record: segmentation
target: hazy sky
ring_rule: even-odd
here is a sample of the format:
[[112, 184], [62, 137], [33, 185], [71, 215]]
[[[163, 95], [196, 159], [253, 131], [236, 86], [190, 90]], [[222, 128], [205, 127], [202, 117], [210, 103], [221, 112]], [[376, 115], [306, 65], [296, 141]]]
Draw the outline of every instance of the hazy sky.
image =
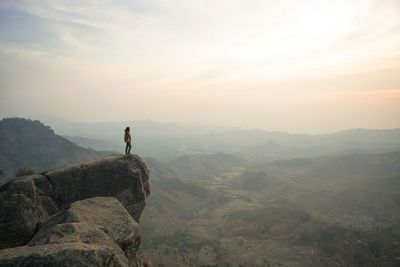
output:
[[17, 116], [32, 117], [48, 114], [76, 121], [95, 121], [149, 119], [167, 122], [171, 121], [218, 125], [218, 124], [298, 132], [320, 133], [350, 128], [389, 128], [400, 127], [400, 0], [299, 0], [295, 1], [219, 0], [172, 0], [112, 1], [0, 0], [0, 117]]

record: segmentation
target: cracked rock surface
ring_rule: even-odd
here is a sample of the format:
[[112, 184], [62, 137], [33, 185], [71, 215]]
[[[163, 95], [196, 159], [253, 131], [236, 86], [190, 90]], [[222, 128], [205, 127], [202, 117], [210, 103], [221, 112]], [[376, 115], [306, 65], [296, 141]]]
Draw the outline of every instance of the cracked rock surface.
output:
[[[37, 175], [22, 177], [2, 186], [0, 190], [0, 257], [0, 265], [17, 264], [12, 260], [17, 258], [32, 261], [32, 256], [50, 260], [57, 264], [65, 253], [69, 253], [79, 260], [78, 255], [95, 256], [91, 265], [140, 266], [135, 253], [139, 247], [140, 237], [138, 222], [146, 202], [146, 198], [149, 194], [149, 176], [146, 166], [137, 155], [130, 156], [112, 156], [59, 168]], [[47, 260], [36, 262], [46, 264]]]

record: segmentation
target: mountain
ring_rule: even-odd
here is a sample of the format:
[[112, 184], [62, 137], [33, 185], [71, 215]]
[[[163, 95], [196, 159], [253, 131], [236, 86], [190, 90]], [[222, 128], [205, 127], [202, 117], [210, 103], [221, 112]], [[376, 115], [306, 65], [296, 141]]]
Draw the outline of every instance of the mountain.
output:
[[132, 130], [133, 142], [133, 151], [145, 157], [153, 157], [164, 161], [168, 161], [180, 156], [203, 153], [210, 154], [219, 152], [233, 154], [246, 158], [269, 160], [319, 156], [324, 155], [339, 155], [353, 153], [380, 153], [396, 151], [400, 149], [400, 129], [386, 129], [382, 130], [366, 129], [352, 129], [334, 133], [318, 135], [300, 134], [274, 131], [270, 132], [260, 129], [252, 129], [246, 130], [235, 128], [196, 126], [192, 126], [176, 123], [164, 123], [148, 120], [140, 120], [121, 122], [116, 121], [96, 123], [82, 123], [66, 121], [61, 119], [47, 118], [46, 122], [61, 135], [81, 137], [71, 139], [86, 147], [98, 148], [110, 150], [123, 151], [124, 143], [122, 138], [125, 127], [130, 126]]
[[75, 162], [97, 158], [110, 153], [96, 151], [92, 149], [83, 148], [54, 133], [52, 129], [39, 121], [35, 121], [21, 118], [7, 118], [0, 121], [0, 168], [5, 171], [0, 177], [0, 183], [12, 179], [15, 175], [18, 169], [22, 167], [28, 167], [32, 169], [36, 172], [40, 172], [46, 169]]
[[[154, 129], [146, 135], [134, 135], [133, 149], [156, 157], [146, 157], [145, 161], [151, 175], [152, 196], [146, 200], [147, 206], [142, 217], [142, 252], [157, 266], [276, 266], [394, 266], [398, 263], [400, 234], [398, 225], [400, 220], [400, 174], [399, 129], [385, 130], [356, 129], [325, 135], [292, 134], [259, 130], [191, 133], [178, 134], [172, 130], [157, 134]], [[48, 127], [39, 122], [20, 119], [7, 119], [0, 122], [1, 146], [1, 156], [6, 151], [9, 158], [18, 154], [22, 147], [29, 152], [31, 163], [34, 159], [47, 162], [52, 158], [72, 156], [61, 153], [71, 149], [97, 154], [95, 150], [82, 148], [57, 135]], [[62, 188], [70, 190], [76, 183], [58, 185], [52, 177], [59, 173], [50, 171], [33, 177], [35, 186], [44, 186], [51, 181], [58, 190], [54, 199], [58, 201], [57, 194], [61, 194], [63, 199], [92, 192], [86, 183], [81, 184], [85, 190], [73, 190], [74, 194], [63, 194]], [[107, 130], [93, 129], [88, 125], [87, 132], [100, 134], [76, 139], [87, 145], [103, 147], [119, 139], [123, 145], [120, 129], [110, 129], [116, 139], [107, 139]], [[7, 166], [1, 157], [0, 168], [7, 170]], [[35, 204], [42, 203], [40, 191]], [[180, 129], [175, 124], [171, 124], [165, 127]], [[118, 209], [108, 199], [105, 203]], [[78, 132], [70, 136], [85, 136]], [[125, 192], [117, 195], [124, 199]], [[9, 189], [21, 190], [14, 186]]]
[[322, 141], [329, 142], [356, 143], [373, 143], [377, 144], [378, 143], [393, 144], [398, 145], [400, 142], [400, 128], [392, 129], [363, 129], [359, 128], [357, 129], [351, 129], [330, 134], [324, 135], [318, 135], [314, 136], [315, 139], [324, 140]]
[[117, 121], [94, 122], [92, 123], [76, 122], [67, 120], [60, 118], [47, 116], [40, 120], [49, 125], [58, 132], [63, 135], [68, 135], [72, 136], [76, 135], [98, 139], [102, 139], [110, 141], [109, 138], [117, 138], [114, 140], [120, 140], [121, 132], [128, 126], [132, 129], [135, 135], [142, 136], [154, 136], [158, 137], [163, 136], [189, 136], [201, 134], [218, 133], [228, 131], [236, 130], [239, 128], [231, 127], [192, 126], [184, 125], [174, 122], [167, 123], [150, 120], [139, 120]]
[[293, 134], [282, 132], [268, 132], [258, 129], [252, 130], [228, 132], [208, 136], [208, 148], [217, 148], [226, 153], [235, 153], [242, 156], [250, 157], [254, 159], [283, 159], [303, 157], [310, 157], [326, 155], [340, 155], [359, 152], [360, 153], [378, 153], [391, 152], [400, 150], [400, 129], [387, 129], [383, 130], [365, 129], [354, 129], [328, 134], [319, 135], [297, 134]]

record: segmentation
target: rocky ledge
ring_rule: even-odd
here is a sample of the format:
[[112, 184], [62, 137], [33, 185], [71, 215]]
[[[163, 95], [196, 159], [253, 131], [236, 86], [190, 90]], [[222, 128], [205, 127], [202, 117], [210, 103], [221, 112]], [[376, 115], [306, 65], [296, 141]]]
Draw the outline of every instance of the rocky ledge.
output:
[[138, 156], [112, 156], [59, 168], [37, 175], [25, 176], [4, 185], [0, 189], [0, 266], [143, 266], [136, 254], [140, 243], [140, 235], [138, 223], [146, 202], [146, 197], [150, 194], [149, 181], [149, 174], [145, 164]]

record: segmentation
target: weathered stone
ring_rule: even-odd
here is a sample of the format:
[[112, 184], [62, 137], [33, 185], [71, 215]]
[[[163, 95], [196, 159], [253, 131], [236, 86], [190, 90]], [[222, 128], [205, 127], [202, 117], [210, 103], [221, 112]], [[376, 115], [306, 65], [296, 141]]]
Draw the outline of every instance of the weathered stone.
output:
[[[103, 245], [77, 242], [68, 242], [60, 244], [50, 244], [35, 246], [24, 246], [0, 250], [0, 266], [18, 266], [22, 267], [29, 266], [50, 266], [48, 267], [63, 266], [130, 266], [125, 256], [116, 254], [116, 250], [111, 247]], [[93, 232], [88, 233], [93, 235]]]
[[38, 232], [29, 243], [29, 245], [33, 245], [46, 244], [50, 238], [52, 240], [61, 236], [65, 237], [57, 232], [53, 238], [54, 234], [49, 234], [58, 225], [68, 223], [84, 223], [98, 226], [119, 246], [130, 259], [136, 258], [136, 253], [140, 243], [140, 237], [139, 226], [116, 198], [106, 197], [96, 197], [80, 201], [73, 202], [68, 210], [55, 215], [45, 222]]
[[136, 255], [140, 242], [139, 226], [130, 215], [124, 207], [116, 198], [108, 197], [96, 197], [71, 203], [70, 208], [54, 215], [47, 220], [26, 246], [0, 250], [0, 266], [115, 266], [143, 266], [140, 259]]
[[59, 211], [64, 211], [72, 202], [97, 196], [116, 197], [134, 219], [138, 221], [144, 208], [147, 195], [149, 194], [149, 176], [146, 166], [137, 155], [130, 156], [112, 156], [55, 169], [42, 174], [22, 177], [0, 187], [0, 249], [23, 245], [29, 241], [34, 233], [37, 226], [47, 220], [49, 216]]
[[[40, 250], [42, 245], [53, 244], [58, 244], [73, 243], [77, 245], [76, 249], [80, 250], [81, 244], [88, 244], [99, 245], [100, 248], [105, 249], [103, 248], [111, 249], [118, 261], [124, 265], [129, 265], [129, 260], [117, 243], [108, 235], [107, 235], [102, 227], [98, 225], [94, 225], [88, 222], [82, 223], [68, 223], [48, 225], [48, 226], [41, 229], [34, 237], [31, 241], [28, 246], [36, 247]], [[26, 260], [21, 260], [18, 264], [23, 264]], [[0, 257], [1, 259], [2, 252], [0, 249]], [[37, 253], [34, 249], [31, 253]], [[28, 259], [28, 254], [24, 256]], [[3, 262], [0, 259], [0, 264]], [[62, 246], [60, 249], [64, 249]]]
[[11, 194], [8, 198], [0, 197], [0, 242], [2, 248], [22, 244], [21, 240], [29, 240], [32, 236], [35, 230], [36, 226], [39, 221], [34, 204], [31, 199], [22, 194]]

